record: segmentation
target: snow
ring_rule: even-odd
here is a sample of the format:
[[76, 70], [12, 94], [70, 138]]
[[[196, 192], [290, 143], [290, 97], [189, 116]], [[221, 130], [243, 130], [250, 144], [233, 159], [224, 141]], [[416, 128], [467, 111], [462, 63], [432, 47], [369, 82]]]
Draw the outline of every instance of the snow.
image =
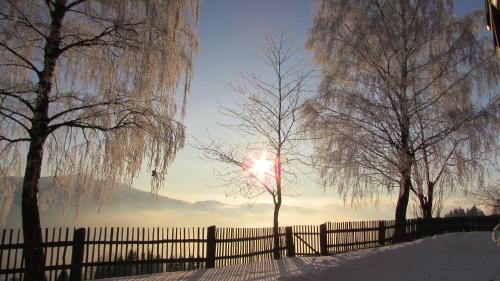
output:
[[124, 278], [124, 277], [105, 280], [149, 281], [170, 280], [181, 280], [185, 281], [204, 280], [320, 280], [351, 281], [429, 281], [500, 281], [500, 249], [492, 239], [491, 232], [472, 232], [468, 233], [455, 233], [430, 237], [402, 244], [356, 251], [337, 255], [324, 257], [286, 258], [281, 260], [230, 266], [220, 268], [181, 272], [176, 272]]

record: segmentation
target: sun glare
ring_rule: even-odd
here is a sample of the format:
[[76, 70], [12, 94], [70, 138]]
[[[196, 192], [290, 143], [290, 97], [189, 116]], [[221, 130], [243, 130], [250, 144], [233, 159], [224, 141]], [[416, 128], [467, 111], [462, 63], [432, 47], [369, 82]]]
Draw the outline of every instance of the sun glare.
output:
[[265, 152], [261, 152], [257, 159], [256, 158], [252, 159], [252, 164], [250, 169], [249, 170], [253, 176], [257, 178], [258, 180], [262, 182], [266, 181], [266, 179], [273, 175], [273, 162], [267, 158], [267, 153]]

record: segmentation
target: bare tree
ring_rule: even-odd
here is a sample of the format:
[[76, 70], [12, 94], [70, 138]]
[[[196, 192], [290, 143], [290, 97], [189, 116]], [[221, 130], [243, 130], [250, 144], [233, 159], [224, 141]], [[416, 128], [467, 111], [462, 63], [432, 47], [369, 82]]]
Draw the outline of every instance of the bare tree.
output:
[[[364, 1], [344, 0], [321, 0], [317, 6], [317, 13], [309, 35], [308, 47], [315, 52], [316, 59], [322, 70], [322, 80], [317, 97], [309, 101], [306, 107], [307, 125], [315, 139], [315, 163], [325, 184], [336, 185], [341, 193], [357, 201], [377, 195], [381, 189], [399, 190], [395, 213], [396, 225], [395, 239], [403, 238], [407, 207], [413, 185], [412, 171], [425, 174], [425, 165], [419, 161], [431, 160], [439, 175], [440, 167], [448, 167], [456, 164], [457, 171], [467, 178], [474, 169], [462, 169], [462, 158], [474, 159], [476, 154], [481, 152], [488, 141], [476, 142], [477, 138], [466, 133], [460, 134], [458, 139], [453, 137], [459, 130], [474, 132], [474, 123], [479, 119], [490, 125], [489, 121], [496, 121], [498, 100], [492, 91], [499, 79], [499, 62], [487, 49], [479, 33], [482, 23], [482, 14], [473, 13], [463, 18], [455, 18], [451, 1], [375, 0]], [[495, 135], [496, 127], [487, 125], [478, 129], [482, 135]], [[461, 149], [453, 148], [456, 140]], [[429, 176], [427, 183], [437, 180]], [[463, 158], [459, 153], [469, 153]]]
[[490, 209], [492, 215], [500, 215], [500, 186], [498, 182], [493, 183], [477, 189], [469, 191], [467, 194], [474, 202], [476, 204]]
[[279, 213], [282, 202], [282, 197], [286, 189], [284, 184], [294, 180], [295, 176], [293, 166], [299, 159], [300, 155], [298, 149], [303, 139], [303, 131], [297, 126], [298, 114], [303, 99], [305, 83], [311, 73], [307, 66], [294, 59], [295, 48], [292, 43], [286, 41], [282, 33], [280, 38], [276, 39], [267, 34], [266, 39], [267, 45], [262, 47], [261, 59], [272, 71], [270, 79], [265, 79], [255, 74], [240, 74], [241, 82], [229, 84], [229, 88], [240, 95], [242, 102], [233, 107], [221, 106], [221, 112], [226, 116], [237, 122], [233, 124], [224, 124], [229, 128], [236, 131], [239, 137], [243, 138], [243, 143], [226, 145], [216, 140], [212, 140], [210, 144], [200, 145], [206, 158], [226, 164], [223, 170], [217, 172], [218, 177], [222, 179], [225, 185], [231, 188], [236, 192], [248, 198], [253, 198], [262, 194], [267, 194], [271, 196], [274, 204], [273, 223], [274, 245], [274, 258], [280, 258], [279, 227]]
[[[429, 219], [440, 213], [446, 195], [460, 189], [466, 190], [474, 184], [482, 185], [485, 171], [489, 164], [489, 160], [496, 150], [496, 131], [491, 129], [490, 125], [494, 124], [496, 118], [486, 111], [484, 111], [443, 138], [430, 145], [421, 145], [416, 152], [412, 172], [412, 183], [411, 190], [418, 204], [421, 216], [425, 219]], [[447, 124], [442, 126], [443, 119], [438, 116], [438, 112], [430, 110], [416, 114], [416, 125], [421, 143], [425, 142], [427, 137], [446, 129]], [[430, 122], [426, 120], [437, 120]]]
[[[147, 161], [154, 176], [153, 192], [162, 184], [168, 168], [176, 153], [184, 144], [184, 127], [182, 123], [184, 104], [180, 114], [176, 113], [175, 93], [180, 82], [184, 81], [184, 103], [192, 74], [192, 59], [197, 49], [198, 0], [160, 1], [111, 0], [107, 1], [79, 0], [8, 0], [0, 2], [0, 158], [0, 176], [4, 190], [7, 176], [20, 173], [25, 164], [22, 198], [22, 221], [24, 238], [25, 280], [45, 280], [38, 201], [38, 184], [44, 160], [47, 164], [45, 170], [62, 179], [61, 175], [79, 175], [80, 192], [89, 192], [90, 185], [103, 199], [108, 193], [108, 189], [120, 181], [130, 182], [140, 173], [142, 162]], [[23, 153], [27, 153], [25, 162], [21, 161]]]

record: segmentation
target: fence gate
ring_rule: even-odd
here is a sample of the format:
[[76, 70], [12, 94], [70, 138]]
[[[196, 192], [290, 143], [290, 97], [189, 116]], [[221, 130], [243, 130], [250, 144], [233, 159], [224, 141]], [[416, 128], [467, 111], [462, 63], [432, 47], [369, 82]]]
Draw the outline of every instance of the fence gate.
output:
[[295, 246], [295, 252], [296, 256], [315, 256], [320, 255], [321, 251], [320, 244], [320, 226], [293, 226], [293, 239]]

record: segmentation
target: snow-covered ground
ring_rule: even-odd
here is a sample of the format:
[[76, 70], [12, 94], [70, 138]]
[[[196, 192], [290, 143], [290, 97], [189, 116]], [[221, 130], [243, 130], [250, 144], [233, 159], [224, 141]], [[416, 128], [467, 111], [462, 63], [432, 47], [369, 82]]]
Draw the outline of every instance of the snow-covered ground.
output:
[[403, 244], [357, 251], [328, 257], [288, 258], [282, 260], [230, 266], [212, 269], [169, 273], [135, 277], [107, 279], [105, 280], [149, 281], [170, 280], [218, 280], [222, 281], [227, 280], [233, 281], [240, 280], [324, 280], [347, 281], [471, 281], [500, 281], [500, 248], [492, 241], [490, 232], [473, 232], [469, 233], [456, 233], [431, 237]]

